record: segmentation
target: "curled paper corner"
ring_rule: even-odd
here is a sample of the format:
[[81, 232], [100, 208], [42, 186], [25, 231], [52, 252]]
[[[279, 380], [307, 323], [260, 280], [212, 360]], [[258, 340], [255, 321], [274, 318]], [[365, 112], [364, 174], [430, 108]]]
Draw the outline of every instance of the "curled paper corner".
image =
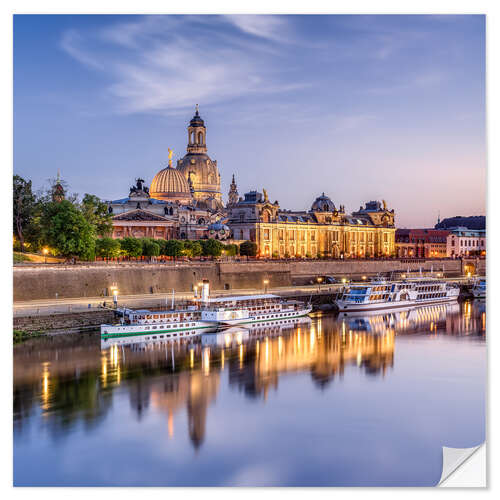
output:
[[472, 478], [465, 484], [461, 481], [454, 481], [464, 467], [463, 467], [480, 448], [485, 454], [484, 442], [483, 444], [469, 448], [453, 448], [442, 446], [443, 454], [442, 474], [437, 486], [442, 487], [458, 487], [462, 486], [477, 487], [486, 487], [485, 460], [483, 460], [483, 470], [479, 470], [479, 478], [476, 477]]

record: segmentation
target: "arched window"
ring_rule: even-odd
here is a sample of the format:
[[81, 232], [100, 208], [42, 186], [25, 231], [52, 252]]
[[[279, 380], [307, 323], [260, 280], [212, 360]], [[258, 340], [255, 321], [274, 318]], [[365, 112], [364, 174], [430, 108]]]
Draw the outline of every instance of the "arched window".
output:
[[200, 132], [198, 134], [198, 144], [203, 144], [203, 134], [204, 133]]
[[192, 145], [195, 141], [195, 135], [194, 131], [191, 131], [189, 135], [190, 135], [189, 140], [189, 141]]

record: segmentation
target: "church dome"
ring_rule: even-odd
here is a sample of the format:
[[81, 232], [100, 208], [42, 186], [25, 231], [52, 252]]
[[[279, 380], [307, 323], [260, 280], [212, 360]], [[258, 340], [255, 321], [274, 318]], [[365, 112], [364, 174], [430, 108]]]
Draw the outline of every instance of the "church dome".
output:
[[168, 201], [190, 202], [192, 198], [191, 192], [186, 177], [178, 170], [170, 166], [163, 169], [156, 174], [151, 183], [150, 190], [150, 196], [153, 198]]
[[311, 210], [312, 211], [332, 212], [336, 210], [336, 208], [334, 204], [330, 198], [323, 193], [322, 194], [322, 195], [316, 198], [312, 205]]

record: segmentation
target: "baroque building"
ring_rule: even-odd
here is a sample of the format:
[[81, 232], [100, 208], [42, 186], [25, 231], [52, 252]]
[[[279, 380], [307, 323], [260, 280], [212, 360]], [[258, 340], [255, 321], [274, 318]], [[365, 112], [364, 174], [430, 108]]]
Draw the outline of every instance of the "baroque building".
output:
[[293, 211], [281, 210], [278, 201], [271, 202], [265, 189], [263, 193], [252, 191], [248, 193], [233, 206], [229, 208], [229, 225], [235, 240], [250, 240], [257, 244], [258, 257], [316, 257], [355, 258], [393, 256], [395, 252], [395, 239], [394, 210], [389, 210], [385, 202], [371, 201], [350, 215], [346, 214], [344, 205], [337, 206], [324, 193], [314, 201], [309, 211]]
[[193, 190], [192, 196], [197, 202], [201, 202], [210, 209], [219, 209], [223, 207], [222, 198], [220, 187], [220, 175], [217, 166], [217, 161], [210, 158], [207, 153], [206, 136], [206, 129], [204, 121], [199, 114], [198, 104], [196, 106], [195, 116], [191, 119], [188, 128], [188, 137], [187, 154], [177, 162], [177, 169], [192, 186]]

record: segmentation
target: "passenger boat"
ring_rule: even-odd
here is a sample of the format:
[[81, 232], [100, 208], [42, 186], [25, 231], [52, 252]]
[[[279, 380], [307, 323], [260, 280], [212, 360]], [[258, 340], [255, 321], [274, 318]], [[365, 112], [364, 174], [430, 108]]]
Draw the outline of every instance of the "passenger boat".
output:
[[298, 301], [286, 300], [276, 295], [270, 294], [265, 294], [261, 295], [237, 296], [213, 298], [209, 299], [206, 303], [205, 318], [209, 321], [213, 321], [219, 324], [226, 325], [247, 324], [251, 323], [272, 322], [280, 320], [288, 320], [305, 316], [312, 311], [312, 306]]
[[486, 296], [486, 279], [484, 278], [478, 278], [474, 283], [471, 292], [475, 299], [476, 298], [485, 298]]
[[193, 305], [184, 310], [151, 311], [145, 309], [141, 310], [121, 309], [117, 310], [122, 314], [122, 323], [115, 325], [105, 324], [101, 325], [101, 340], [120, 337], [143, 336], [149, 336], [152, 340], [181, 338], [196, 335], [206, 329], [217, 327], [217, 322], [213, 321], [207, 321], [203, 314], [203, 311], [198, 309]]
[[155, 311], [143, 310], [119, 309], [123, 319], [120, 324], [115, 325], [105, 324], [101, 325], [101, 339], [147, 335], [161, 339], [174, 339], [198, 334], [200, 330], [221, 326], [262, 322], [271, 322], [279, 320], [289, 320], [307, 315], [313, 308], [309, 305], [305, 305], [301, 302], [285, 300], [273, 294], [208, 298], [208, 284], [204, 283], [200, 301], [194, 300], [193, 304], [182, 310]]
[[346, 312], [401, 308], [405, 308], [427, 304], [435, 304], [456, 301], [460, 292], [458, 286], [441, 280], [430, 278], [416, 278], [397, 281], [376, 280], [370, 283], [354, 284], [344, 287], [339, 297], [335, 302], [341, 313]]

